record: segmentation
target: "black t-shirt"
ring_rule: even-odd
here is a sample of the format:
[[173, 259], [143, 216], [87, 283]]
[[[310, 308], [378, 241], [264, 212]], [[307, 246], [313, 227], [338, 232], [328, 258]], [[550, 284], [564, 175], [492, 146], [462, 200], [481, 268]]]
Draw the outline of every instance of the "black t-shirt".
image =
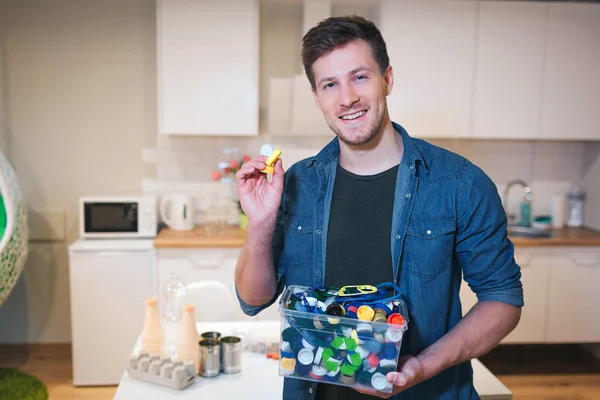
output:
[[[393, 271], [391, 247], [391, 232], [395, 186], [398, 166], [374, 175], [364, 176], [353, 174], [338, 165], [329, 219], [326, 255], [326, 268], [325, 285], [337, 287], [362, 284], [373, 285], [393, 281]], [[317, 388], [316, 399], [340, 399], [376, 399], [377, 397], [362, 394], [350, 388], [332, 384], [319, 384]]]

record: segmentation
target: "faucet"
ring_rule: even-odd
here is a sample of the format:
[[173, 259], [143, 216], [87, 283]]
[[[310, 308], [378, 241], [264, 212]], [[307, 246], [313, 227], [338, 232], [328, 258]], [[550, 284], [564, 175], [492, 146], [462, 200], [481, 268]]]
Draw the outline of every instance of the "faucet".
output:
[[510, 190], [514, 185], [518, 185], [523, 186], [526, 200], [531, 200], [532, 195], [531, 192], [531, 187], [526, 183], [523, 180], [518, 179], [510, 181], [505, 188], [503, 202], [504, 209], [508, 219], [508, 225], [515, 225], [516, 214], [508, 214], [508, 194]]

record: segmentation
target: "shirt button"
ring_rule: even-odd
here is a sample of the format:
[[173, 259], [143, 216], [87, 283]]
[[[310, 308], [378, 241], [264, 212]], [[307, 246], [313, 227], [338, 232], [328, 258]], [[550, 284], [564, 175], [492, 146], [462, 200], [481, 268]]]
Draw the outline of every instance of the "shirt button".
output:
[[319, 229], [317, 230], [316, 231], [317, 234], [321, 234], [321, 230]]
[[313, 394], [311, 393], [313, 393], [313, 388], [309, 388], [309, 393]]
[[427, 230], [426, 232], [428, 236], [429, 235], [431, 234], [431, 230]]
[[299, 226], [297, 228], [298, 231], [302, 230], [302, 228], [303, 227]]
[[396, 234], [396, 236], [395, 236], [398, 241], [401, 237], [401, 235], [400, 234]]
[[414, 166], [412, 165], [409, 167], [412, 171], [414, 168]]
[[410, 198], [411, 196], [410, 192], [409, 194], [408, 192], [406, 195], [406, 198]]

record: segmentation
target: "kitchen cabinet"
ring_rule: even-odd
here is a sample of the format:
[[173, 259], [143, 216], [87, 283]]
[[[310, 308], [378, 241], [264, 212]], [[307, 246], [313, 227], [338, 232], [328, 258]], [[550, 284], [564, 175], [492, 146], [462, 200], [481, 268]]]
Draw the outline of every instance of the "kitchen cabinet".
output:
[[391, 64], [394, 72], [395, 82], [392, 92], [388, 99], [388, 106], [391, 119], [403, 125], [411, 136], [437, 138], [469, 137], [470, 133], [472, 103], [477, 11], [478, 2], [449, 0], [422, 1], [416, 0], [388, 0], [383, 2], [381, 10], [381, 32], [386, 41]]
[[545, 19], [547, 6], [546, 2], [518, 2], [486, 1], [479, 3], [479, 11], [474, 82], [473, 129], [472, 134], [474, 138], [530, 139], [538, 137], [539, 129], [540, 95], [544, 57]]
[[600, 140], [600, 67], [600, 4], [550, 3], [548, 7], [545, 61], [542, 88], [541, 111], [541, 127], [540, 136], [547, 139], [588, 140]]
[[[159, 308], [164, 305], [165, 300], [161, 290], [174, 273], [185, 285], [193, 282], [214, 280], [223, 283], [227, 288], [237, 307], [239, 307], [235, 289], [234, 273], [241, 248], [202, 248], [166, 249], [160, 248], [158, 252], [158, 286], [157, 291], [162, 294], [159, 299]], [[275, 320], [279, 319], [277, 302], [254, 317], [247, 316], [239, 309], [238, 320]], [[211, 315], [197, 315], [198, 320], [213, 320]], [[219, 313], [218, 304], [215, 304], [214, 312]]]
[[[547, 333], [547, 324], [549, 288], [548, 284], [550, 272], [549, 266], [551, 259], [547, 251], [541, 248], [515, 248], [515, 260], [521, 268], [523, 286], [525, 301], [525, 306], [522, 310], [521, 320], [516, 328], [506, 337], [502, 340], [502, 344], [515, 343], [542, 343], [546, 341]], [[476, 304], [477, 300], [476, 296], [463, 280], [460, 295], [464, 315]]]
[[259, 66], [259, 0], [213, 0], [207, 1], [157, 0], [157, 54], [159, 130], [160, 134], [203, 135], [257, 135], [259, 119], [258, 88]]
[[548, 310], [548, 342], [553, 343], [580, 342], [600, 342], [600, 319], [598, 319], [598, 308], [600, 304], [600, 292], [597, 287], [600, 280], [600, 248], [589, 248], [573, 247], [556, 249], [550, 267]]

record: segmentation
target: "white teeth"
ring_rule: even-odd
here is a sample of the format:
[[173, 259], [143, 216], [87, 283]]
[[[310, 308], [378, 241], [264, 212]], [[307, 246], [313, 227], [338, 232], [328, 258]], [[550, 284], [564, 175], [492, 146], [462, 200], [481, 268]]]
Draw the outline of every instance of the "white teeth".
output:
[[352, 120], [357, 118], [365, 114], [366, 112], [367, 111], [362, 111], [350, 115], [342, 116], [341, 118], [345, 120]]

